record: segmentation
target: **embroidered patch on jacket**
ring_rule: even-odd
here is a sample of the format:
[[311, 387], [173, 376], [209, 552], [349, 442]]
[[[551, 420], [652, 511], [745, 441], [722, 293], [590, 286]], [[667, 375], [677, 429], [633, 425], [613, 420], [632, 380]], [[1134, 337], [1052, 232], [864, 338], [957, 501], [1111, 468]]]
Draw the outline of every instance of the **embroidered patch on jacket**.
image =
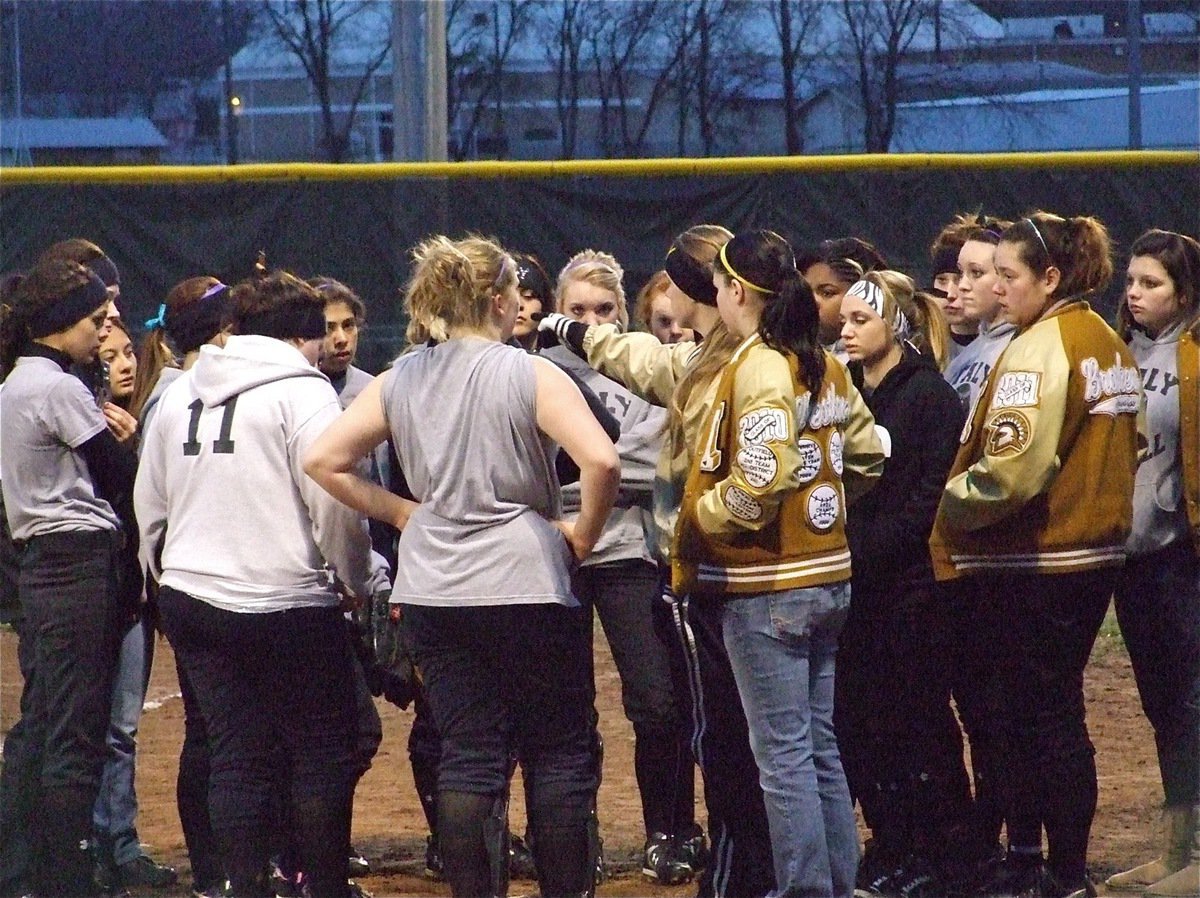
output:
[[841, 511], [841, 501], [839, 491], [830, 484], [822, 483], [815, 487], [808, 495], [806, 503], [806, 511], [808, 522], [813, 529], [824, 532], [832, 528], [839, 518]]
[[805, 438], [798, 441], [797, 446], [800, 457], [800, 465], [797, 471], [797, 480], [799, 484], [806, 484], [815, 479], [823, 463], [823, 455], [820, 445], [814, 440]]
[[991, 401], [991, 409], [1019, 408], [1024, 407], [1037, 407], [1039, 398], [1040, 372], [1012, 371], [1003, 374], [999, 379]]
[[994, 456], [1015, 455], [1021, 453], [1030, 444], [1031, 428], [1028, 418], [1019, 411], [1005, 411], [991, 417], [987, 425], [986, 454]]
[[1135, 394], [1120, 394], [1099, 402], [1088, 411], [1092, 415], [1104, 414], [1114, 417], [1121, 414], [1136, 415], [1140, 405], [1140, 397]]
[[844, 443], [844, 437], [840, 431], [835, 431], [830, 437], [828, 449], [830, 462], [831, 467], [840, 478], [843, 473]]
[[1080, 363], [1080, 370], [1085, 380], [1084, 400], [1096, 403], [1089, 410], [1089, 415], [1104, 414], [1114, 417], [1120, 414], [1136, 414], [1141, 404], [1141, 376], [1137, 366], [1122, 366], [1120, 355], [1114, 354], [1114, 365], [1102, 369], [1097, 359], [1091, 356]]
[[765, 488], [774, 482], [778, 474], [778, 461], [774, 453], [768, 448], [761, 446], [747, 446], [738, 451], [736, 461], [744, 476], [747, 483], [758, 489]]
[[780, 408], [762, 408], [747, 413], [738, 420], [738, 434], [740, 444], [744, 446], [762, 445], [771, 441], [782, 442], [789, 439], [787, 413]]
[[722, 498], [727, 509], [737, 518], [748, 521], [757, 521], [763, 517], [763, 509], [760, 503], [743, 490], [735, 486], [728, 486]]

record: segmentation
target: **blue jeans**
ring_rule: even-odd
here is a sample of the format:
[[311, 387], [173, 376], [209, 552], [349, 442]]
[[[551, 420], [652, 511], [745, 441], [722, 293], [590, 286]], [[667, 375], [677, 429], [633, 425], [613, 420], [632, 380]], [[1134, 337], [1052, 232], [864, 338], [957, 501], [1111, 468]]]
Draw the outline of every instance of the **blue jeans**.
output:
[[147, 687], [153, 650], [153, 629], [142, 614], [126, 631], [119, 651], [112, 695], [112, 707], [107, 738], [108, 754], [93, 815], [93, 824], [99, 845], [104, 854], [100, 860], [120, 865], [137, 858], [141, 853], [136, 824], [138, 806], [134, 782], [137, 734]]
[[745, 712], [767, 809], [777, 885], [774, 895], [848, 898], [852, 895], [858, 858], [858, 841], [853, 809], [832, 723], [837, 642], [849, 608], [850, 587], [842, 584], [733, 598], [726, 603], [723, 620], [724, 639]]

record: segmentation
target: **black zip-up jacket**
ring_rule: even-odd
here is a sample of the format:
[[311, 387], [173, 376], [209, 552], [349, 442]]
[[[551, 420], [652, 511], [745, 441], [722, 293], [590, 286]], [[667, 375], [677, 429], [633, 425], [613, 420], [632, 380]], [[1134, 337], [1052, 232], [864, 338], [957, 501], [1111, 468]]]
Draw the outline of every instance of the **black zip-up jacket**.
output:
[[906, 346], [904, 357], [871, 393], [863, 390], [861, 365], [850, 368], [878, 425], [889, 431], [891, 451], [878, 484], [848, 510], [848, 538], [852, 555], [852, 601], [859, 607], [887, 599], [897, 586], [934, 584], [928, 541], [947, 476], [956, 455], [965, 414], [955, 390], [947, 384], [933, 359]]

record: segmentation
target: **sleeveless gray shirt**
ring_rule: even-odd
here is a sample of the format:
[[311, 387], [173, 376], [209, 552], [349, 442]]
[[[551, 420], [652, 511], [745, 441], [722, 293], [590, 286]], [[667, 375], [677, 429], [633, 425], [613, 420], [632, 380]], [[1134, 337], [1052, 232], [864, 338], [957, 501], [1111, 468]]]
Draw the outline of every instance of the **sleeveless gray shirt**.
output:
[[572, 555], [563, 536], [550, 520], [560, 518], [559, 487], [553, 464], [555, 445], [536, 426], [534, 361], [522, 350], [482, 339], [466, 338], [411, 352], [399, 358], [382, 383], [383, 410], [406, 481], [421, 504], [401, 534], [392, 601], [429, 606], [475, 606], [539, 603], [577, 604], [570, 590], [569, 567]]

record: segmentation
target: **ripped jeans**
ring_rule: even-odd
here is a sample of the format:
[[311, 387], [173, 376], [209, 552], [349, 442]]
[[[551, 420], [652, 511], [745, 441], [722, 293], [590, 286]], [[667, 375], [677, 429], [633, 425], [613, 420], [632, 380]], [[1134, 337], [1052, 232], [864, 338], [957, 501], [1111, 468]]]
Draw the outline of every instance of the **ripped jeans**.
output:
[[774, 895], [848, 898], [852, 894], [858, 857], [858, 839], [849, 791], [839, 756], [833, 725], [834, 674], [838, 637], [849, 608], [850, 584], [843, 583], [728, 599], [723, 615], [723, 635], [747, 720], [767, 810], [777, 884]]

